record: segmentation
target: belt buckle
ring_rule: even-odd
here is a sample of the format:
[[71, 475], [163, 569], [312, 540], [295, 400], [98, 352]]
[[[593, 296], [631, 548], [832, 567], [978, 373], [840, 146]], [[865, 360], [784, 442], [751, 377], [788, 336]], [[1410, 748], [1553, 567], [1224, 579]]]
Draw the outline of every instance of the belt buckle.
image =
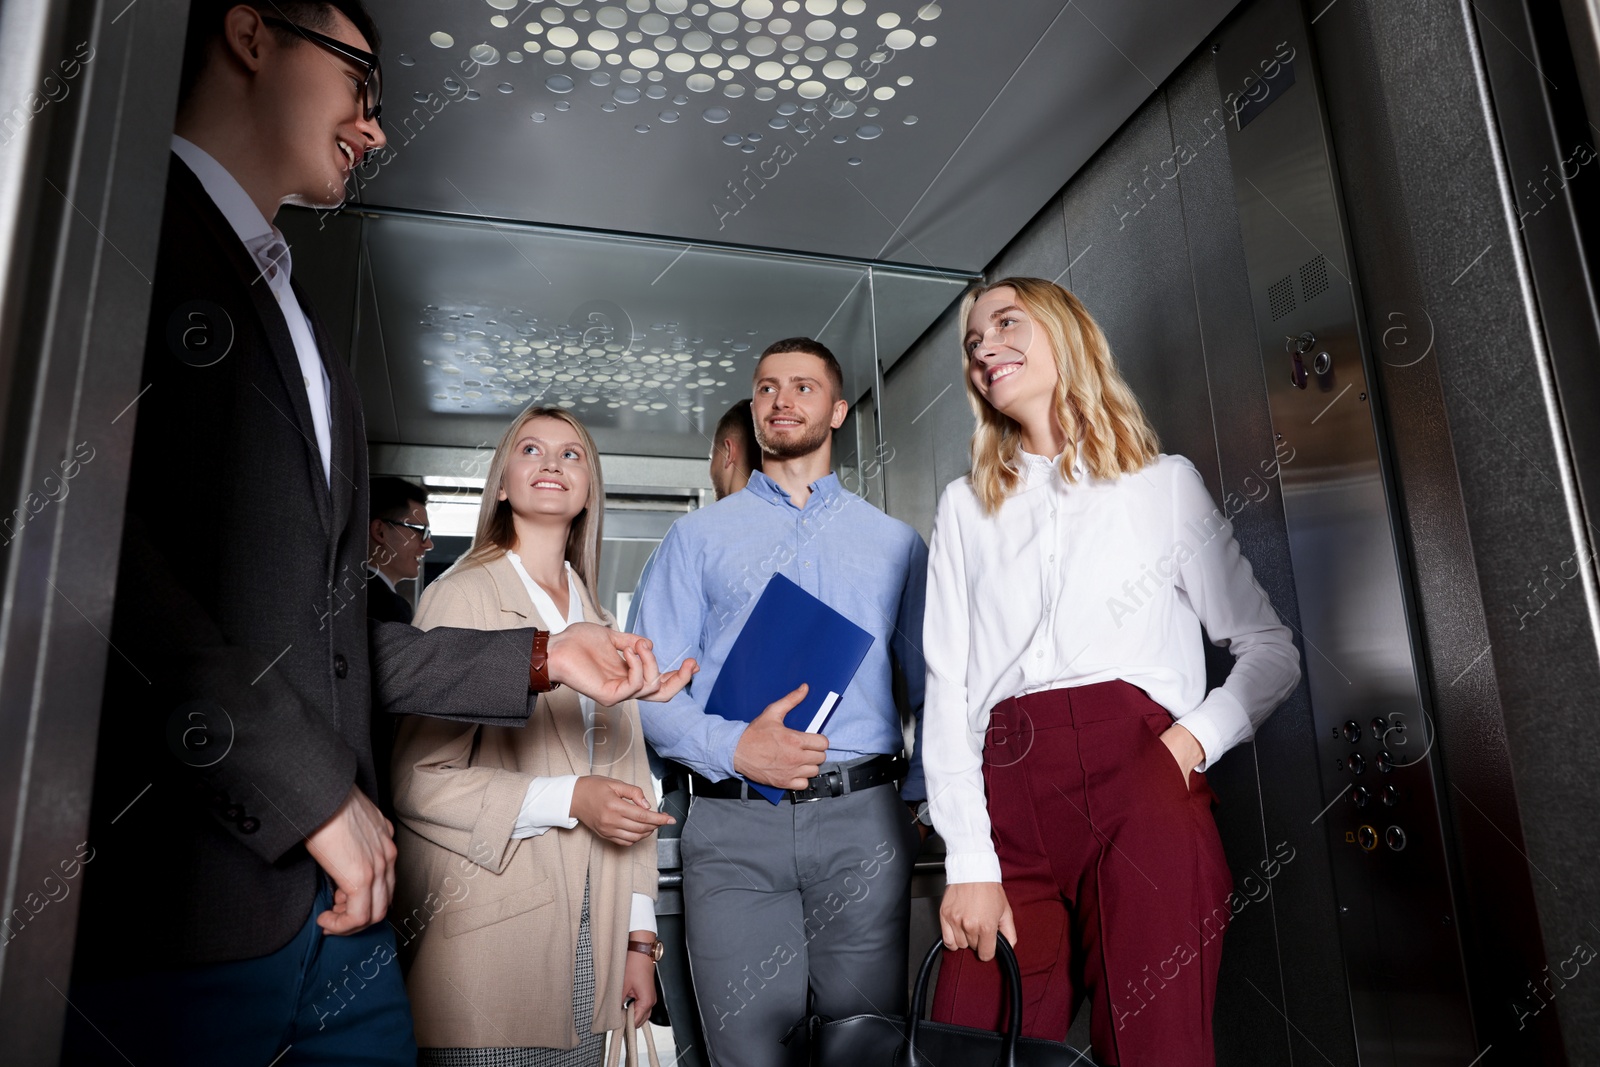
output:
[[843, 771], [835, 769], [819, 774], [805, 792], [812, 795], [801, 796], [799, 791], [792, 792], [792, 803], [811, 803], [826, 797], [831, 798], [843, 795]]

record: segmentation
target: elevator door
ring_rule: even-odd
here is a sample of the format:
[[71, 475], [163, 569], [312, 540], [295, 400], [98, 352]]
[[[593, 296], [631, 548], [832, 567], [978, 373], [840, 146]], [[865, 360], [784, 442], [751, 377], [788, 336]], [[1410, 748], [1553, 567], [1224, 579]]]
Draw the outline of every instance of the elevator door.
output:
[[1440, 800], [1434, 727], [1407, 603], [1406, 567], [1395, 526], [1370, 362], [1305, 15], [1293, 0], [1259, 0], [1245, 7], [1219, 39], [1215, 68], [1228, 129], [1237, 205], [1275, 437], [1294, 459], [1281, 465], [1286, 525], [1303, 629], [1306, 670], [1317, 733], [1324, 807], [1317, 817], [1328, 837], [1358, 1056], [1364, 1065], [1466, 1064], [1476, 1056]]

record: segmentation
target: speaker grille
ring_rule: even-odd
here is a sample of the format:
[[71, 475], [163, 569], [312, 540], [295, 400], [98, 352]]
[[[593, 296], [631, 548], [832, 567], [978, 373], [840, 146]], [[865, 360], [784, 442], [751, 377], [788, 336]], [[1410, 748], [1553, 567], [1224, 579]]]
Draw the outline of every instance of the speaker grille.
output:
[[1319, 255], [1299, 268], [1299, 275], [1302, 299], [1309, 301], [1327, 290], [1329, 286], [1327, 264], [1324, 255]]
[[1290, 313], [1296, 306], [1292, 278], [1287, 275], [1268, 288], [1270, 318], [1275, 321]]

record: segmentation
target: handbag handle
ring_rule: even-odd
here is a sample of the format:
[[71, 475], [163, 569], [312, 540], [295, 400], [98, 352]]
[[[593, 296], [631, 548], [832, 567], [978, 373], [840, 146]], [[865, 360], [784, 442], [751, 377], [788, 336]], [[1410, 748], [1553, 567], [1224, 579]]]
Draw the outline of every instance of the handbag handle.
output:
[[654, 1041], [647, 1027], [636, 1029], [633, 1019], [633, 998], [628, 998], [624, 1005], [624, 1026], [612, 1031], [605, 1061], [606, 1067], [618, 1067], [620, 1059], [625, 1055], [626, 1067], [636, 1067], [638, 1060], [637, 1051], [639, 1040], [635, 1035], [641, 1036], [651, 1067], [661, 1067]]
[[[1002, 1049], [998, 1067], [1016, 1067], [1016, 1040], [1022, 1029], [1022, 1006], [1020, 970], [1013, 950], [1005, 935], [996, 931], [996, 958], [999, 963], [1009, 1006], [1007, 1024], [1003, 1035]], [[943, 940], [936, 940], [924, 959], [918, 974], [912, 1005], [904, 1060], [906, 1067], [934, 1067], [917, 1054], [918, 1032], [923, 1020], [927, 991], [935, 962], [943, 948]]]

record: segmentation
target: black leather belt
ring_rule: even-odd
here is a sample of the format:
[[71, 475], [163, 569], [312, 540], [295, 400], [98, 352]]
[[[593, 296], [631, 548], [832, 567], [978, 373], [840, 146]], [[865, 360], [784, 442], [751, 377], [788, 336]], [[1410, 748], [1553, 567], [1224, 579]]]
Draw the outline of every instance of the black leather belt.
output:
[[[860, 764], [840, 770], [829, 770], [809, 780], [807, 789], [785, 791], [785, 797], [792, 803], [802, 803], [840, 796], [887, 784], [896, 784], [903, 780], [908, 768], [907, 760], [897, 755], [881, 755]], [[713, 782], [697, 774], [690, 774], [690, 791], [693, 796], [723, 799], [744, 799], [745, 783], [740, 777]]]

